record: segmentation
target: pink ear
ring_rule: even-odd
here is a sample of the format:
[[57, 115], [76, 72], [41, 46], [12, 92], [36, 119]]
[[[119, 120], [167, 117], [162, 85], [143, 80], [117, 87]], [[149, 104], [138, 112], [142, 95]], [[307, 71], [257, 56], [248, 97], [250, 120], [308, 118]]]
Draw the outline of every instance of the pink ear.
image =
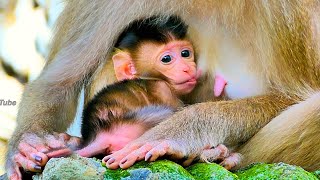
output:
[[127, 79], [131, 79], [135, 78], [136, 71], [131, 57], [129, 53], [121, 51], [112, 56], [112, 60], [113, 60], [115, 74], [117, 78], [118, 82], [119, 81]]
[[221, 96], [227, 83], [222, 76], [218, 75], [217, 74], [215, 78], [214, 89], [214, 95], [217, 97]]

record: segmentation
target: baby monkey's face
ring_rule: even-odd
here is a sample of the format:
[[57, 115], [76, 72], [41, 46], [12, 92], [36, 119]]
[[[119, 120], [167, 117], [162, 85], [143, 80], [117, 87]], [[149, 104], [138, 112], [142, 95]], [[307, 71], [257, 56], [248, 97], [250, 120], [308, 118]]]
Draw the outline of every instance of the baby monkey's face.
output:
[[152, 66], [154, 70], [165, 78], [166, 81], [169, 82], [177, 95], [181, 95], [190, 93], [192, 91], [196, 84], [199, 74], [197, 71], [194, 55], [193, 45], [187, 40], [173, 40], [166, 44], [159, 44], [148, 42], [143, 45], [139, 50], [142, 57], [147, 60], [152, 60]]

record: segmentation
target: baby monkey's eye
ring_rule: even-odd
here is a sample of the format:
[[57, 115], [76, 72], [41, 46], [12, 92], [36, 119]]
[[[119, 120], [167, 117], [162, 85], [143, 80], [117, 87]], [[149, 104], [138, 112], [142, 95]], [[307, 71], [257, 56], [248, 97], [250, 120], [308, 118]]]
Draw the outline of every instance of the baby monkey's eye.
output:
[[169, 55], [165, 55], [167, 56], [162, 57], [161, 62], [163, 62], [165, 64], [170, 63], [172, 61], [172, 57]]
[[181, 51], [181, 56], [184, 57], [190, 57], [191, 52], [189, 51], [191, 50], [185, 50]]

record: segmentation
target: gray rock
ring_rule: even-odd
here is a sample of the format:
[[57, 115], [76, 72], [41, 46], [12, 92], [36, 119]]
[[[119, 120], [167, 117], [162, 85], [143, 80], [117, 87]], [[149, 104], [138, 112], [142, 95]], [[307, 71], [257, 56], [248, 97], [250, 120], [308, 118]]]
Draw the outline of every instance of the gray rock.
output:
[[54, 158], [50, 159], [45, 167], [44, 171], [41, 174], [33, 176], [33, 180], [72, 180], [76, 179], [87, 180], [92, 180], [103, 179], [105, 170], [105, 168], [101, 166], [101, 163], [97, 160], [95, 160], [91, 158], [87, 158], [81, 157], [77, 155], [73, 155], [67, 158]]

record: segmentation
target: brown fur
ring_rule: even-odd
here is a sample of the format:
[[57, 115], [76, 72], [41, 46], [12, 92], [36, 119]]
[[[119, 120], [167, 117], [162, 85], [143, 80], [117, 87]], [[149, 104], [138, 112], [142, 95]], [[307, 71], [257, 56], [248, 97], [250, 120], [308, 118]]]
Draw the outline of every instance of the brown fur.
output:
[[[95, 139], [97, 134], [102, 131], [111, 131], [111, 129], [121, 125], [122, 124], [137, 124], [146, 129], [153, 127], [170, 115], [179, 107], [182, 107], [183, 103], [172, 91], [169, 84], [164, 81], [158, 80], [152, 80], [137, 79], [133, 80], [128, 80], [119, 82], [106, 87], [101, 91], [88, 103], [86, 108], [83, 113], [83, 117], [81, 130], [83, 142], [84, 145], [87, 145]], [[142, 116], [151, 116], [149, 115], [142, 115], [138, 116], [133, 114], [140, 114], [138, 113], [134, 113], [135, 111], [139, 112], [139, 109], [147, 108], [156, 110], [146, 112], [152, 112], [159, 115], [154, 115], [159, 118], [146, 118], [147, 120], [143, 120]], [[160, 106], [157, 109], [156, 106]]]
[[318, 151], [320, 147], [318, 138], [317, 140], [320, 124], [320, 109], [319, 105], [320, 97], [320, 93], [317, 93], [305, 101], [291, 107], [275, 118], [260, 131], [243, 146], [240, 148], [240, 152], [246, 155], [241, 165], [243, 166], [252, 163], [252, 161], [273, 162], [279, 162], [281, 161], [302, 166], [306, 169], [311, 170], [319, 169], [320, 165], [320, 157]]
[[[262, 1], [246, 0], [242, 1], [216, 0], [166, 0], [156, 1], [142, 0], [129, 2], [116, 0], [105, 1], [95, 0], [69, 0], [67, 5], [59, 20], [47, 65], [39, 78], [30, 84], [25, 90], [18, 115], [18, 126], [10, 142], [7, 167], [12, 163], [10, 157], [16, 150], [22, 134], [26, 132], [37, 132], [41, 134], [54, 131], [63, 132], [70, 124], [75, 111], [77, 97], [82, 86], [87, 84], [96, 70], [104, 64], [110, 53], [117, 37], [128, 24], [136, 19], [158, 14], [168, 15], [176, 14], [182, 17], [190, 27], [190, 35], [199, 54], [199, 65], [206, 71], [214, 73], [215, 68], [224, 60], [225, 53], [221, 51], [220, 44], [230, 40], [232, 45], [247, 55], [248, 72], [252, 73], [266, 86], [266, 90], [252, 95], [258, 95], [269, 94], [271, 90], [282, 92], [286, 97], [290, 97], [298, 104], [286, 110], [276, 118], [278, 110], [283, 110], [293, 102], [283, 97], [284, 101], [280, 101], [274, 95], [258, 97], [251, 97], [247, 99], [205, 103], [189, 107], [153, 129], [144, 135], [145, 138], [161, 138], [165, 135], [175, 140], [186, 142], [182, 147], [187, 155], [207, 143], [211, 145], [222, 143], [236, 147], [257, 133], [244, 147], [239, 149], [244, 155], [245, 164], [257, 161], [274, 162], [283, 161], [303, 166], [309, 170], [320, 168], [319, 160], [320, 154], [319, 131], [319, 111], [320, 103], [318, 99], [320, 82], [319, 71], [319, 12], [319, 2], [315, 0], [307, 1], [294, 0]], [[263, 127], [273, 117], [272, 122]], [[299, 156], [294, 156], [299, 148]], [[240, 61], [235, 58], [232, 64]], [[302, 113], [296, 115], [296, 110]], [[258, 133], [259, 128], [263, 129]]]

